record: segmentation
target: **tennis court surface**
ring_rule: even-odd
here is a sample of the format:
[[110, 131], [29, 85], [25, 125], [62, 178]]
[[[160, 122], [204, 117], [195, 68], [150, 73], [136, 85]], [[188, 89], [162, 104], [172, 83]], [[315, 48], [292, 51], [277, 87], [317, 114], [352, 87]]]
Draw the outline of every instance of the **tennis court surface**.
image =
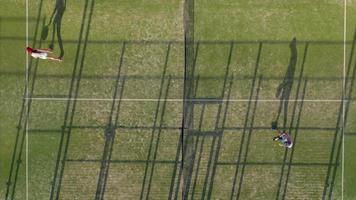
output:
[[[50, 33], [45, 41], [40, 38], [53, 10], [54, 2], [40, 0], [29, 6], [29, 17], [1, 16], [1, 44], [14, 46], [19, 52], [24, 46], [25, 33], [15, 27], [29, 25], [29, 45], [36, 47], [47, 47], [54, 36], [55, 53], [64, 55], [62, 64], [28, 58], [27, 71], [23, 70], [25, 60], [4, 57], [1, 69], [1, 83], [8, 85], [2, 90], [12, 98], [1, 97], [6, 103], [0, 108], [11, 115], [5, 121], [3, 138], [8, 141], [4, 155], [6, 167], [2, 175], [0, 197], [7, 199], [304, 199], [354, 199], [351, 183], [355, 182], [350, 165], [355, 162], [350, 154], [356, 132], [355, 125], [356, 116], [355, 89], [356, 61], [354, 15], [356, 4], [351, 2], [346, 6], [350, 14], [344, 39], [344, 4], [331, 2], [303, 3], [223, 1], [215, 2], [200, 0], [143, 2], [139, 1], [107, 1], [83, 0], [66, 3], [59, 35]], [[293, 146], [290, 150], [280, 146], [271, 139], [277, 133], [271, 129], [271, 123], [277, 121], [279, 129], [289, 132], [293, 140]], [[9, 68], [14, 63], [19, 66]]]

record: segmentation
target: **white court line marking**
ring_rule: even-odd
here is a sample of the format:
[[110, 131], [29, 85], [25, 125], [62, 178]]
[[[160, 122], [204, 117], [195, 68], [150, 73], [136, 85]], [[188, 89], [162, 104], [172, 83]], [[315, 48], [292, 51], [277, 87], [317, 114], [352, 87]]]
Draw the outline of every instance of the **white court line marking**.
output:
[[[28, 146], [29, 148], [28, 141], [28, 133], [29, 125], [28, 120], [29, 122], [28, 115], [26, 118], [26, 136], [25, 134], [26, 140], [26, 145], [25, 143], [26, 149], [26, 171], [25, 175], [26, 183], [26, 200], [28, 200], [29, 194], [28, 196], [29, 188], [29, 178], [28, 174], [29, 170], [28, 163], [29, 158], [28, 157]], [[28, 87], [29, 79], [29, 67], [28, 65], [29, 61], [27, 51], [26, 54], [26, 63], [25, 70], [26, 72], [25, 77], [26, 96], [28, 99], [29, 95], [29, 91]], [[26, 47], [30, 46], [29, 45], [29, 41], [28, 39], [29, 33], [29, 28], [28, 17], [29, 13], [28, 0], [26, 0]], [[25, 100], [26, 110], [26, 116], [29, 110], [29, 100], [27, 99]]]
[[[186, 99], [186, 101], [195, 102], [215, 102], [219, 101], [224, 102], [250, 102], [248, 101], [254, 102], [258, 101], [263, 102], [279, 102], [282, 100], [276, 99], [224, 99], [221, 100], [217, 99], [206, 99], [202, 98], [200, 99]], [[42, 101], [113, 101], [113, 99], [107, 98], [48, 98], [35, 97], [31, 98], [26, 98], [28, 99]], [[162, 101], [171, 102], [182, 102], [185, 100], [183, 99], [158, 99], [148, 98], [144, 99], [130, 98], [124, 98], [120, 99], [115, 99], [115, 101], [137, 102], [164, 102]], [[332, 99], [328, 100], [322, 99], [297, 99], [291, 100], [293, 99], [289, 100], [285, 100], [285, 101], [296, 102], [337, 102], [349, 101], [345, 99], [343, 100], [336, 100]]]
[[[343, 101], [342, 108], [343, 106], [342, 116], [343, 114], [342, 127], [342, 153], [341, 180], [341, 199], [343, 200], [344, 198], [344, 169], [345, 161], [344, 163], [345, 145], [345, 137], [344, 139], [345, 131], [345, 107], [345, 101]], [[343, 65], [344, 63], [343, 70], [343, 78], [344, 76], [343, 83], [343, 100], [345, 100], [346, 96], [345, 97], [346, 83], [346, 43], [347, 19], [347, 8], [346, 10], [347, 4], [347, 0], [344, 0], [344, 36], [344, 45], [343, 52], [344, 50]]]

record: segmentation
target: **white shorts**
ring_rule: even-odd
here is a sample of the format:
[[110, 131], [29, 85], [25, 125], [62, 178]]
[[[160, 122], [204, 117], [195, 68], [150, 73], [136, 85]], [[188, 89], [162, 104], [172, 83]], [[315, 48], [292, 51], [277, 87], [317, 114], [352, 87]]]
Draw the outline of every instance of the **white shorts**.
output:
[[48, 53], [44, 52], [40, 52], [42, 53], [32, 53], [31, 56], [35, 58], [46, 59], [48, 58]]

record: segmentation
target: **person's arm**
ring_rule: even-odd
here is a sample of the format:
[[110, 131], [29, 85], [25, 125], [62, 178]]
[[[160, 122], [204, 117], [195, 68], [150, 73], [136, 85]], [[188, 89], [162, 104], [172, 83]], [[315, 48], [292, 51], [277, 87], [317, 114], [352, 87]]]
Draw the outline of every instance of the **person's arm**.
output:
[[51, 53], [54, 51], [52, 49], [48, 48], [40, 48], [35, 50], [46, 53]]

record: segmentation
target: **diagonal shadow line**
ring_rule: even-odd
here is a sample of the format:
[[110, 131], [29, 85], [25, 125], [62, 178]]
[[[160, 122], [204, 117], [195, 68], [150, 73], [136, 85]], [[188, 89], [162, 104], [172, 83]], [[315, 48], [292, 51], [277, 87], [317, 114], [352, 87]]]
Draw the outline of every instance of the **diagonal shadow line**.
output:
[[[182, 149], [181, 147], [182, 159], [178, 176], [178, 181], [176, 189], [176, 194], [175, 199], [177, 199], [178, 192], [181, 180], [182, 178], [183, 180], [182, 197], [185, 193], [184, 189], [186, 188], [184, 184], [185, 184], [185, 175], [190, 167], [185, 165], [186, 154], [188, 147], [189, 131], [193, 123], [193, 112], [194, 106], [190, 100], [194, 98], [193, 95], [195, 95], [197, 91], [194, 91], [194, 73], [197, 59], [199, 50], [199, 41], [196, 45], [196, 49], [194, 52], [194, 46], [186, 40], [185, 46], [186, 50], [185, 55], [184, 81], [183, 102], [183, 109], [181, 141]], [[189, 50], [194, 54], [193, 56], [193, 63], [191, 63], [191, 59], [192, 55], [188, 55], [187, 51]], [[188, 137], [185, 138], [184, 134]], [[186, 47], [189, 46], [190, 48]], [[191, 0], [186, 0], [189, 1]]]
[[[217, 166], [219, 155], [220, 150], [222, 141], [223, 132], [219, 135], [217, 148], [214, 161], [214, 165], [211, 177], [211, 179], [208, 192], [208, 199], [211, 199], [212, 192], [213, 188], [214, 180]], [[226, 121], [228, 108], [229, 104], [229, 100], [228, 102], [227, 100], [224, 113], [222, 123], [222, 127], [224, 126]], [[233, 82], [232, 75], [230, 80], [229, 87], [229, 88], [227, 96], [227, 99], [230, 99], [232, 87]], [[218, 124], [217, 125], [217, 129], [219, 129]], [[225, 78], [225, 82], [224, 85], [226, 83], [226, 79]]]
[[[200, 146], [198, 159], [196, 167], [194, 180], [192, 188], [191, 197], [191, 199], [194, 199], [195, 191], [196, 186], [198, 177], [200, 164], [202, 156], [203, 148], [205, 140], [205, 137], [202, 137], [202, 139], [200, 143]], [[203, 104], [201, 112], [199, 124], [198, 129], [200, 131], [202, 127], [206, 105], [204, 104]], [[194, 162], [193, 165], [190, 176], [190, 179], [186, 187], [187, 187], [185, 191], [188, 191], [185, 193], [186, 197], [184, 198], [188, 199], [188, 195], [190, 187], [191, 179], [193, 175], [194, 166]], [[195, 162], [196, 151], [198, 148], [200, 136], [199, 134], [196, 139], [196, 143], [194, 149], [195, 149], [194, 156], [194, 160]]]
[[[117, 108], [116, 117], [114, 125], [114, 127], [116, 127], [118, 123], [118, 119], [121, 106], [121, 101], [123, 94], [125, 83], [125, 78], [123, 78], [122, 81], [121, 89], [120, 93], [119, 100]], [[104, 199], [104, 195], [106, 190], [106, 188], [108, 177], [110, 165], [107, 166], [104, 178], [104, 183], [102, 189], [102, 195], [101, 199]], [[111, 159], [114, 146], [115, 140], [115, 138], [111, 141], [108, 159], [109, 163], [113, 162], [111, 160]]]
[[341, 119], [343, 106], [343, 102], [340, 103], [338, 118], [337, 119], [336, 128], [333, 139], [332, 148], [329, 159], [329, 163], [325, 180], [324, 188], [323, 192], [323, 196], [322, 199], [324, 199], [326, 198], [326, 194], [329, 187], [329, 181], [332, 165], [331, 167], [334, 157], [334, 152], [336, 147], [336, 143], [337, 137], [339, 134], [340, 123]]
[[[340, 158], [340, 151], [342, 146], [343, 138], [345, 133], [344, 132], [345, 129], [349, 111], [350, 101], [347, 101], [343, 106], [343, 111], [344, 115], [342, 121], [342, 128], [339, 140], [338, 148], [336, 156], [335, 163], [338, 163]], [[345, 88], [342, 89], [345, 91], [346, 95], [343, 99], [349, 99], [351, 98], [354, 84], [356, 75], [356, 63], [355, 61], [352, 74], [350, 79], [346, 79], [346, 76], [345, 78]], [[355, 28], [354, 37], [354, 42], [352, 46], [352, 49], [350, 53], [350, 57], [347, 72], [346, 74], [347, 78], [351, 70], [352, 61], [354, 53], [354, 48], [356, 44], [356, 30]], [[333, 169], [333, 174], [331, 180], [329, 192], [329, 196], [328, 194], [329, 199], [332, 199], [332, 195], [334, 184], [335, 186], [335, 181], [337, 169], [337, 164]], [[348, 89], [349, 81], [351, 82], [349, 87], [349, 91]]]
[[[237, 192], [236, 199], [239, 199], [241, 191], [241, 190], [243, 183], [244, 173], [246, 165], [244, 163], [242, 166], [240, 179], [239, 182], [238, 190]], [[245, 149], [244, 161], [242, 162], [246, 163], [248, 155], [249, 146], [252, 133], [252, 130], [250, 130], [247, 137], [247, 143]], [[258, 101], [255, 101], [253, 108], [252, 114], [251, 117], [250, 125], [253, 126], [254, 122], [255, 115], [257, 108]], [[260, 88], [262, 80], [262, 75], [260, 75], [259, 80], [257, 86], [256, 99], [258, 99], [260, 90]]]
[[[214, 149], [216, 141], [216, 136], [213, 136], [213, 139], [210, 146], [211, 147], [210, 149], [209, 158], [208, 162], [207, 169], [204, 182], [203, 187], [202, 196], [201, 194], [201, 199], [204, 199], [207, 187], [208, 181], [209, 181], [209, 177], [211, 169], [210, 170], [211, 166], [212, 160], [214, 156], [213, 157], [214, 153]], [[220, 115], [220, 112], [218, 112], [218, 115]]]
[[[216, 144], [216, 136], [213, 137], [213, 140], [211, 146], [210, 153], [207, 170], [203, 187], [202, 198], [203, 199], [204, 199], [208, 183], [209, 183], [209, 179], [210, 173], [212, 173], [212, 175], [215, 175], [216, 164], [217, 160], [213, 161], [213, 156], [216, 159], [218, 158], [219, 148], [221, 141], [221, 135], [219, 135], [218, 138], [218, 143], [216, 149], [214, 149]], [[221, 96], [220, 98], [223, 99], [224, 97], [227, 79], [228, 77], [232, 54], [234, 44], [232, 43], [231, 42], [228, 57], [227, 66], [226, 64], [225, 74], [222, 91]], [[219, 105], [216, 119], [215, 130], [219, 130], [218, 125], [219, 125], [222, 108], [222, 102], [220, 102]], [[212, 162], [214, 163], [214, 165], [211, 172], [210, 168], [211, 168]], [[213, 180], [213, 176], [210, 179]], [[210, 186], [211, 182], [210, 182], [209, 187], [210, 189]], [[207, 192], [210, 193], [210, 191]]]
[[[295, 96], [295, 100], [299, 98], [300, 88], [301, 85], [304, 68], [305, 59], [306, 55], [307, 52], [306, 52], [308, 45], [306, 45], [304, 53], [304, 56], [302, 65], [301, 70], [299, 75], [299, 79]], [[276, 197], [277, 200], [279, 199], [281, 190], [283, 186], [283, 181], [285, 168], [285, 164], [281, 165], [281, 170], [278, 183]], [[290, 122], [289, 129], [288, 131], [291, 136], [292, 134], [292, 130], [291, 128], [293, 125], [296, 117], [298, 118], [300, 116], [296, 116], [297, 111], [298, 105], [297, 107], [298, 103], [294, 101], [293, 109]], [[286, 163], [288, 156], [288, 149], [286, 148], [285, 147], [283, 159], [283, 163]], [[284, 122], [283, 129], [286, 129], [285, 124], [287, 120], [287, 112], [289, 112], [285, 110], [284, 118]], [[291, 85], [288, 92], [289, 93], [286, 99], [282, 99], [285, 100], [289, 100], [290, 95], [292, 87]], [[288, 67], [288, 71], [290, 70], [289, 68], [292, 64], [291, 63]], [[294, 50], [296, 51], [296, 45], [295, 43]], [[295, 66], [296, 64], [296, 60], [297, 58], [295, 56]], [[288, 107], [288, 103], [287, 105], [283, 105]], [[284, 109], [289, 109], [285, 107], [284, 107]], [[282, 106], [282, 101], [281, 104]], [[298, 130], [297, 128], [296, 131]], [[295, 53], [296, 56], [296, 52]]]
[[[176, 173], [177, 165], [179, 157], [179, 153], [181, 152], [181, 148], [180, 150], [182, 144], [183, 138], [182, 133], [183, 135], [182, 127], [177, 127], [177, 129], [181, 130], [181, 134], [179, 142], [177, 148], [176, 159], [175, 159], [176, 161], [173, 169], [173, 173], [171, 181], [169, 194], [168, 199], [171, 199], [172, 197], [173, 190], [174, 184]], [[178, 177], [178, 182], [176, 190], [176, 194], [175, 199], [177, 199], [178, 192], [179, 186], [179, 177], [182, 172], [180, 169]], [[195, 92], [197, 91], [199, 80], [200, 80], [198, 75], [196, 79], [196, 85]], [[161, 129], [164, 129], [164, 127], [161, 127]]]
[[[153, 146], [154, 138], [156, 130], [157, 123], [159, 114], [160, 104], [161, 106], [161, 101], [158, 101], [157, 104], [154, 116], [153, 127], [154, 127], [151, 132], [150, 144], [149, 147], [147, 156], [147, 160], [144, 173], [143, 179], [141, 187], [141, 191], [140, 198], [142, 200], [144, 197], [145, 190], [146, 184], [147, 175], [150, 165], [151, 164], [147, 161], [151, 159], [151, 154]], [[160, 86], [160, 90], [158, 95], [158, 99], [161, 99], [163, 95], [164, 89], [163, 87], [164, 83], [168, 64], [168, 60], [171, 46], [170, 43], [167, 48], [167, 53], [166, 53], [164, 66], [161, 78]]]
[[57, 198], [58, 200], [60, 194], [61, 184], [64, 172], [66, 156], [67, 156], [68, 149], [71, 133], [71, 124], [72, 126], [77, 101], [76, 100], [79, 94], [79, 89], [82, 72], [84, 67], [84, 63], [86, 50], [88, 37], [89, 37], [89, 33], [92, 17], [95, 1], [96, 0], [92, 0], [91, 3], [90, 10], [87, 23], [87, 28], [86, 30], [84, 42], [82, 56], [81, 54], [81, 59], [79, 71], [77, 79], [75, 93], [74, 98], [71, 115], [69, 128], [68, 131], [67, 138], [64, 150], [62, 167], [60, 172], [59, 181], [56, 200]]
[[[51, 189], [50, 200], [52, 200], [54, 197], [55, 190], [57, 190], [57, 182], [57, 178], [59, 171], [60, 163], [62, 155], [62, 151], [66, 129], [67, 127], [67, 120], [69, 115], [70, 109], [71, 101], [68, 100], [67, 102], [64, 120], [60, 139], [58, 152], [57, 155], [56, 165], [54, 171], [53, 180]], [[89, 0], [86, 0], [84, 5], [82, 19], [81, 27], [79, 35], [78, 43], [76, 53], [72, 75], [69, 91], [68, 96], [68, 98], [72, 98], [73, 89], [75, 82], [75, 78], [77, 71], [77, 65], [79, 57], [82, 40], [83, 34], [86, 15], [87, 11], [88, 3]]]
[[[161, 115], [160, 120], [160, 125], [158, 129], [158, 133], [155, 145], [155, 148], [153, 156], [153, 160], [148, 185], [146, 199], [149, 199], [150, 192], [152, 181], [154, 175], [154, 171], [156, 162], [158, 149], [159, 145], [162, 128], [161, 128], [164, 122], [164, 116], [165, 114], [167, 101], [164, 101], [162, 107]], [[168, 98], [170, 83], [171, 85], [171, 81], [172, 80], [168, 79], [167, 87], [165, 93], [165, 97], [163, 98], [167, 99]]]
[[[307, 79], [305, 79], [304, 84], [304, 86], [302, 94], [302, 100], [299, 107], [298, 119], [297, 119], [295, 132], [294, 139], [294, 146], [291, 150], [290, 158], [289, 159], [289, 163], [291, 163], [293, 159], [294, 152], [296, 147], [296, 139], [297, 141], [299, 123], [303, 106], [304, 103], [303, 100], [305, 96], [306, 87], [307, 81]], [[299, 78], [299, 80], [297, 88], [297, 93], [296, 98], [297, 98], [300, 88], [305, 65], [308, 48], [309, 45], [307, 43], [305, 46], [303, 59], [300, 73]], [[282, 196], [282, 199], [285, 199], [289, 178], [290, 173], [291, 169], [291, 167], [289, 164], [287, 171], [287, 173], [284, 188]], [[290, 133], [292, 131], [291, 127], [293, 127], [293, 126], [292, 122], [289, 130]], [[295, 114], [291, 115], [294, 116], [294, 115]]]
[[[174, 166], [170, 189], [168, 199], [171, 199], [173, 191], [174, 183], [176, 175], [177, 166], [180, 153], [182, 153], [181, 155], [181, 159], [180, 163], [181, 163], [178, 174], [177, 181], [177, 186], [175, 190], [175, 195], [174, 199], [177, 199], [178, 197], [178, 193], [180, 185], [180, 179], [183, 169], [184, 159], [183, 155], [184, 147], [183, 149], [184, 141], [184, 135], [183, 137], [184, 131], [184, 123], [185, 119], [182, 119], [182, 126], [180, 129], [180, 139], [178, 143], [176, 156], [175, 161], [176, 161]], [[196, 93], [197, 89], [199, 81], [199, 75], [196, 79], [196, 86], [195, 91]], [[185, 94], [185, 91], [183, 91], [183, 94]], [[183, 116], [184, 118], [184, 114], [183, 112]], [[184, 197], [184, 194], [183, 195]]]
[[[192, 158], [190, 159], [191, 161], [190, 165], [187, 168], [187, 176], [185, 177], [184, 178], [182, 195], [183, 199], [187, 199], [189, 193], [192, 175], [193, 175], [193, 171], [195, 162], [196, 155], [196, 151], [199, 139], [199, 134], [198, 136], [195, 140], [195, 144], [193, 147], [191, 154]], [[195, 80], [195, 85], [193, 84], [194, 87], [193, 91], [194, 95], [193, 99], [197, 94], [199, 86], [200, 77], [199, 74]], [[203, 118], [203, 115], [205, 110], [205, 106], [203, 106], [201, 113], [198, 129], [199, 130], [201, 130]], [[192, 125], [188, 125], [189, 129], [188, 131], [194, 128], [194, 123], [193, 116], [191, 116], [190, 119], [189, 124], [191, 124]], [[187, 144], [190, 138], [194, 143], [194, 136], [193, 136], [188, 133], [187, 135], [185, 144]], [[193, 115], [194, 111], [194, 105], [192, 108], [191, 115]], [[201, 156], [201, 151], [200, 154]]]
[[[114, 84], [114, 91], [112, 99], [112, 104], [110, 112], [108, 121], [108, 125], [105, 132], [105, 142], [100, 171], [97, 184], [97, 188], [96, 192], [95, 199], [103, 199], [105, 190], [104, 185], [106, 185], [107, 175], [110, 163], [110, 160], [116, 133], [115, 134], [115, 125], [113, 126], [112, 120], [113, 118], [116, 102], [117, 95], [118, 91], [119, 83], [121, 72], [123, 61], [125, 50], [125, 42], [122, 46], [121, 54], [120, 55], [118, 71], [116, 80]], [[107, 135], [107, 131], [111, 131], [112, 132]], [[121, 99], [121, 95], [119, 98]]]
[[[113, 118], [112, 118], [113, 116], [115, 104], [118, 90], [119, 82], [121, 78], [121, 73], [123, 64], [124, 56], [126, 48], [126, 43], [123, 43], [121, 51], [119, 63], [118, 68], [118, 72], [116, 78], [115, 85], [114, 83], [114, 88], [115, 88], [113, 96], [111, 112], [110, 111], [109, 120], [107, 121], [111, 122]], [[120, 98], [121, 100], [121, 95]]]
[[105, 173], [107, 170], [109, 163], [110, 163], [108, 157], [109, 157], [109, 153], [113, 143], [115, 135], [115, 130], [113, 127], [111, 121], [107, 126], [107, 127], [104, 131], [105, 142], [103, 151], [102, 158], [100, 162], [100, 169], [98, 177], [97, 185], [95, 195], [95, 200], [98, 200], [103, 198], [102, 191], [103, 193], [103, 187], [104, 183]]
[[[174, 163], [172, 175], [171, 180], [169, 192], [168, 197], [168, 199], [172, 199], [173, 193], [176, 177], [177, 170], [178, 166], [178, 163], [182, 163], [179, 160], [181, 154], [182, 138], [181, 140], [183, 132], [181, 130], [177, 146], [177, 149]], [[177, 199], [177, 191], [174, 199]], [[179, 188], [179, 186], [176, 187]], [[179, 173], [181, 173], [180, 171]], [[177, 185], [179, 185], [178, 183]]]
[[[199, 135], [196, 139], [195, 144], [192, 150], [191, 157], [192, 155], [190, 167], [189, 165], [187, 168], [187, 176], [183, 178], [185, 179], [183, 181], [182, 196], [183, 198], [187, 198], [190, 188], [190, 182], [193, 174], [193, 170], [195, 161], [197, 145], [198, 145]], [[195, 82], [196, 82], [194, 86], [195, 87], [193, 91], [194, 92], [194, 96], [196, 96], [199, 86], [199, 82], [200, 78], [199, 74], [195, 80]], [[194, 122], [193, 117], [191, 117], [189, 123], [192, 125], [188, 125], [190, 131], [191, 127], [194, 127]], [[190, 138], [193, 140], [192, 136], [188, 134], [187, 133], [186, 141], [185, 143], [186, 145]], [[198, 129], [200, 130], [201, 129], [202, 119], [202, 117], [200, 120]], [[203, 110], [201, 112], [201, 118], [203, 114], [205, 109], [205, 106], [203, 106]], [[194, 111], [194, 107], [192, 107], [192, 113], [191, 111], [192, 115]], [[186, 151], [186, 147], [184, 150]]]
[[[333, 169], [331, 165], [333, 161], [334, 157], [335, 144], [337, 139], [337, 135], [339, 134], [339, 143], [337, 149], [336, 160], [335, 162], [337, 163], [339, 159], [340, 149], [342, 145], [341, 146], [342, 143], [343, 133], [348, 112], [348, 109], [350, 101], [347, 101], [347, 103], [344, 111], [344, 102], [341, 103], [339, 111], [339, 115], [337, 121], [337, 129], [335, 132], [332, 148], [331, 155], [330, 153], [329, 167], [328, 167], [326, 179], [323, 192], [323, 199], [326, 199], [326, 194], [328, 189], [329, 189], [329, 193], [328, 197], [331, 198], [337, 167]], [[351, 79], [351, 85], [349, 91], [347, 91], [347, 88], [343, 88], [343, 91], [346, 91], [346, 96], [341, 97], [343, 100], [348, 97], [351, 97], [352, 92], [353, 88], [353, 83], [355, 78], [356, 70], [356, 62], [354, 65], [353, 73]], [[356, 43], [356, 30], [354, 34], [353, 44], [351, 49], [347, 72], [346, 77], [350, 73], [355, 45]], [[332, 177], [330, 184], [329, 181], [331, 170], [333, 170], [333, 174]], [[342, 124], [340, 134], [339, 131], [338, 132], [340, 125], [340, 124], [342, 120]], [[343, 119], [341, 119], [342, 112], [344, 115]], [[349, 82], [346, 82], [345, 87], [347, 87], [348, 83]], [[345, 81], [346, 81], [350, 80], [345, 77]]]
[[[7, 184], [5, 195], [5, 199], [8, 199], [10, 192], [10, 188], [12, 184], [16, 185], [16, 177], [14, 183], [11, 182], [12, 177], [14, 168], [16, 154], [17, 154], [20, 137], [21, 128], [26, 127], [26, 124], [22, 127], [23, 120], [27, 121], [28, 115], [27, 117], [29, 106], [26, 110], [26, 113], [25, 110], [26, 100], [24, 99], [23, 98], [20, 113], [20, 117], [18, 122], [14, 148], [12, 156], [12, 159], [10, 167], [10, 171], [8, 179]], [[35, 37], [36, 38], [41, 14], [42, 6], [42, 0], [41, 0], [38, 12], [38, 15], [36, 19]], [[31, 58], [26, 79], [29, 80], [29, 74], [32, 70], [31, 71], [32, 65], [32, 60]], [[25, 97], [28, 89], [28, 84], [26, 83], [23, 94], [24, 98]], [[20, 145], [20, 147], [19, 151], [21, 151], [23, 145]], [[15, 189], [13, 189], [12, 195], [12, 199], [14, 198], [13, 194]], [[33, 43], [33, 47], [36, 43], [36, 40]], [[17, 160], [18, 164], [20, 159], [17, 159], [18, 161]], [[21, 137], [24, 137], [23, 133]]]
[[[248, 121], [250, 114], [251, 105], [254, 91], [257, 74], [258, 70], [260, 57], [261, 55], [262, 47], [262, 43], [260, 43], [256, 60], [255, 68], [254, 73], [254, 78], [252, 82], [247, 110], [245, 118], [244, 127], [245, 127], [249, 126], [248, 125]], [[239, 152], [237, 158], [237, 162], [235, 168], [236, 168], [233, 178], [234, 176], [232, 187], [230, 198], [230, 200], [231, 200], [234, 198], [235, 194], [235, 189], [237, 180], [237, 176], [239, 171], [241, 157], [244, 144], [245, 141], [246, 129], [244, 128], [243, 131], [241, 140], [240, 145]]]
[[[114, 122], [114, 126], [115, 130], [117, 130], [119, 115], [120, 110], [121, 106], [122, 99], [125, 85], [125, 79], [123, 76], [122, 81], [121, 88], [119, 96], [119, 99], [116, 111], [116, 114]], [[104, 199], [104, 194], [105, 194], [108, 177], [110, 165], [109, 164], [108, 166], [106, 169], [102, 189], [101, 199]], [[121, 71], [123, 60], [124, 54], [124, 45], [123, 48], [121, 54], [119, 67], [118, 74], [118, 81], [120, 80], [121, 76]], [[108, 158], [109, 163], [110, 164], [113, 150], [115, 141], [115, 133], [114, 137], [111, 142], [110, 147]], [[116, 83], [119, 84], [119, 83], [120, 82]], [[111, 118], [110, 121], [112, 120]], [[115, 96], [116, 98], [116, 95]]]
[[115, 119], [115, 128], [118, 129], [120, 127], [119, 122], [119, 115], [121, 108], [122, 103], [122, 99], [124, 92], [125, 85], [126, 81], [126, 78], [124, 77], [122, 77], [122, 84], [120, 94], [119, 98], [120, 97], [117, 108]]
[[[291, 169], [291, 165], [294, 153], [294, 150], [296, 146], [296, 142], [298, 134], [299, 129], [296, 129], [293, 143], [294, 148], [293, 146], [291, 153], [288, 163], [284, 161], [282, 165], [282, 168], [281, 177], [283, 176], [284, 170], [285, 165], [287, 165], [287, 173], [286, 175], [284, 187], [282, 195], [282, 199], [285, 199], [286, 194], [287, 190], [288, 180], [289, 182], [289, 177]], [[300, 122], [301, 117], [304, 103], [304, 101], [301, 101], [299, 111], [297, 115], [296, 127], [297, 126], [298, 126]], [[304, 99], [307, 86], [307, 78], [304, 82], [304, 85], [302, 95], [302, 99]], [[280, 193], [279, 192], [281, 191], [278, 191], [276, 199], [278, 199]], [[280, 184], [278, 187], [278, 190], [280, 190], [282, 186]], [[280, 181], [282, 181], [281, 178]], [[293, 115], [294, 117], [294, 114]]]
[[[15, 191], [17, 183], [18, 174], [21, 162], [22, 152], [26, 133], [27, 129], [28, 119], [30, 114], [31, 98], [26, 105], [26, 101], [27, 100], [23, 99], [21, 107], [20, 116], [18, 123], [16, 136], [15, 143], [11, 164], [10, 171], [7, 183], [6, 191], [5, 196], [6, 200], [10, 194], [10, 189], [11, 191], [11, 199], [14, 199]], [[32, 80], [31, 86], [28, 85], [30, 80], [30, 74], [32, 70], [32, 59], [31, 57], [29, 67], [26, 74], [26, 80], [28, 81], [25, 85], [23, 96], [26, 97], [28, 89], [30, 87], [29, 97], [32, 97], [37, 72], [38, 60], [36, 60]], [[38, 12], [37, 20], [35, 30], [34, 36], [36, 39], [40, 22], [39, 22], [41, 17], [42, 3], [43, 1], [41, 0]], [[18, 151], [18, 157], [16, 163], [16, 167], [13, 184], [11, 181], [12, 178], [17, 151]], [[33, 46], [36, 46], [36, 41], [33, 41]], [[21, 140], [19, 149], [17, 150], [19, 144], [19, 140]], [[22, 129], [22, 138], [20, 133]], [[12, 190], [10, 188], [12, 184], [13, 186]], [[22, 127], [22, 122], [24, 124]], [[43, 21], [44, 23], [44, 18]]]
[[[188, 165], [186, 165], [186, 159], [189, 159], [192, 150], [190, 145], [192, 138], [189, 137], [189, 131], [193, 123], [193, 113], [194, 105], [190, 102], [185, 101], [192, 98], [194, 91], [192, 91], [194, 88], [194, 75], [196, 62], [198, 53], [199, 43], [197, 43], [196, 51], [194, 48], [194, 4], [195, 0], [184, 0], [183, 5], [183, 17], [184, 39], [184, 80], [183, 99], [184, 97], [183, 105], [182, 132], [181, 136], [182, 144], [182, 158], [181, 169], [179, 175], [177, 187], [178, 188], [180, 184], [181, 179], [183, 179], [182, 195], [184, 198], [186, 186], [186, 178], [190, 179], [189, 178], [189, 173], [191, 166], [190, 160], [187, 161]], [[188, 152], [188, 157], [186, 156], [186, 152]], [[176, 195], [177, 197], [178, 192], [177, 190]], [[186, 139], [183, 138], [187, 135]]]
[[[57, 156], [56, 166], [55, 169], [53, 183], [51, 189], [50, 199], [52, 200], [53, 198], [58, 199], [60, 191], [65, 162], [65, 159], [67, 152], [70, 137], [71, 125], [72, 124], [76, 101], [74, 101], [72, 106], [72, 110], [70, 111], [72, 101], [67, 100], [67, 105], [62, 130], [59, 148]], [[94, 6], [94, 0], [92, 0], [89, 13], [89, 18], [87, 22], [87, 29], [84, 37], [82, 55], [80, 64], [79, 63], [79, 58], [84, 28], [88, 5], [89, 5], [88, 0], [86, 0], [83, 10], [83, 14], [81, 28], [79, 35], [77, 50], [75, 59], [71, 82], [68, 96], [70, 99], [73, 95], [76, 100], [79, 90], [79, 85], [83, 67], [86, 49], [87, 42], [89, 33], [91, 19], [92, 13]], [[76, 77], [78, 64], [80, 65], [76, 85], [75, 90], [74, 88]], [[66, 130], [68, 121], [68, 117], [70, 117], [70, 123], [67, 132]], [[65, 133], [67, 133], [67, 138], [65, 138]], [[64, 139], [66, 141], [64, 144]], [[53, 196], [56, 195], [56, 197]]]

